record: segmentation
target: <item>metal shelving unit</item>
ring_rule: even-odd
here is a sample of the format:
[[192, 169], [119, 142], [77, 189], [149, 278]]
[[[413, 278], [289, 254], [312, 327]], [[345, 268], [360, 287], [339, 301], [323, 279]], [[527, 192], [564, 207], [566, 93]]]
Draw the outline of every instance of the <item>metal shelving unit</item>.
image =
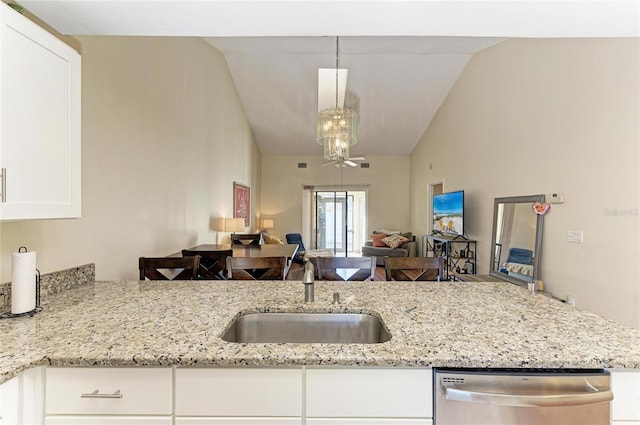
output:
[[429, 235], [423, 235], [422, 246], [422, 257], [434, 256], [443, 257], [446, 268], [444, 272], [444, 280], [449, 280], [451, 273], [471, 274], [475, 274], [477, 269], [477, 241], [464, 238], [463, 236], [433, 234]]

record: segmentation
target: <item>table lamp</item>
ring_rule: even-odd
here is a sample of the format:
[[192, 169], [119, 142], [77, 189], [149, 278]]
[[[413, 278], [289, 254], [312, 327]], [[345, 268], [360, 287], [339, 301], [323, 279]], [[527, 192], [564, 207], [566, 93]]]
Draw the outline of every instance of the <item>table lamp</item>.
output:
[[239, 217], [241, 218], [225, 218], [224, 222], [225, 226], [224, 231], [228, 232], [233, 233], [244, 230], [245, 229], [244, 218]]

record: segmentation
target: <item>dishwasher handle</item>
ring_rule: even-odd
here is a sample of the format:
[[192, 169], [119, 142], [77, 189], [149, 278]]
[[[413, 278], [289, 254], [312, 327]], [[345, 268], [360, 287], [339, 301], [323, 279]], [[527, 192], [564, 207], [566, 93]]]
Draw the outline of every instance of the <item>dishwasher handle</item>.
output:
[[613, 393], [609, 390], [600, 390], [593, 392], [584, 392], [562, 393], [549, 395], [517, 394], [507, 394], [464, 390], [450, 387], [444, 386], [446, 400], [481, 403], [495, 405], [519, 407], [556, 407], [582, 405], [611, 401], [613, 398]]

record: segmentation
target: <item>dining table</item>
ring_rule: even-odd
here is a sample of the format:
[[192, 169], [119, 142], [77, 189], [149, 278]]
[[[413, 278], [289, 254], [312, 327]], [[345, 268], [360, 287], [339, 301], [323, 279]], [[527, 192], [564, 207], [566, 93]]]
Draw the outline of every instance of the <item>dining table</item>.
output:
[[298, 250], [298, 244], [264, 244], [257, 246], [247, 246], [239, 244], [202, 244], [188, 249], [191, 251], [226, 251], [230, 249], [233, 251], [233, 257], [277, 257], [286, 256], [289, 261], [295, 256]]

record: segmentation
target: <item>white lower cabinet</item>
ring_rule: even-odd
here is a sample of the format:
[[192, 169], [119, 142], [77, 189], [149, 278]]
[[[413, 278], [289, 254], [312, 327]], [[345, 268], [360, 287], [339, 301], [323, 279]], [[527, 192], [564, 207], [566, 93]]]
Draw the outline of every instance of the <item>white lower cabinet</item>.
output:
[[405, 368], [326, 368], [223, 368], [217, 369], [177, 368], [175, 376], [175, 425], [217, 425], [221, 424], [254, 425], [291, 424], [336, 425], [432, 425], [432, 369]]
[[405, 368], [307, 368], [306, 373], [306, 410], [307, 424], [319, 425], [330, 424], [363, 424], [426, 425], [432, 423], [432, 369]]
[[[129, 424], [134, 425], [289, 425], [296, 424], [321, 425], [432, 425], [432, 370], [425, 368], [361, 368], [323, 367], [269, 368], [74, 368], [36, 368], [28, 370], [0, 385], [0, 425], [28, 424], [103, 425]], [[614, 399], [611, 406], [611, 425], [640, 425], [640, 370], [633, 369], [610, 370]]]
[[31, 424], [41, 424], [43, 419], [43, 378], [44, 368], [38, 367], [26, 371], [0, 385], [0, 425]]
[[172, 424], [172, 368], [46, 368], [46, 391], [45, 424], [101, 424], [105, 425], [118, 424]]
[[614, 396], [611, 406], [611, 425], [640, 425], [640, 371], [633, 369], [618, 369], [616, 370], [610, 370], [611, 374], [611, 386]]
[[276, 424], [301, 424], [303, 411], [303, 368], [209, 368], [205, 369], [191, 368], [177, 368], [175, 374], [175, 425], [197, 424], [201, 425], [208, 424], [267, 425]]
[[19, 392], [19, 377], [14, 377], [0, 385], [0, 425], [7, 425], [20, 423], [19, 416], [19, 401], [20, 397]]

